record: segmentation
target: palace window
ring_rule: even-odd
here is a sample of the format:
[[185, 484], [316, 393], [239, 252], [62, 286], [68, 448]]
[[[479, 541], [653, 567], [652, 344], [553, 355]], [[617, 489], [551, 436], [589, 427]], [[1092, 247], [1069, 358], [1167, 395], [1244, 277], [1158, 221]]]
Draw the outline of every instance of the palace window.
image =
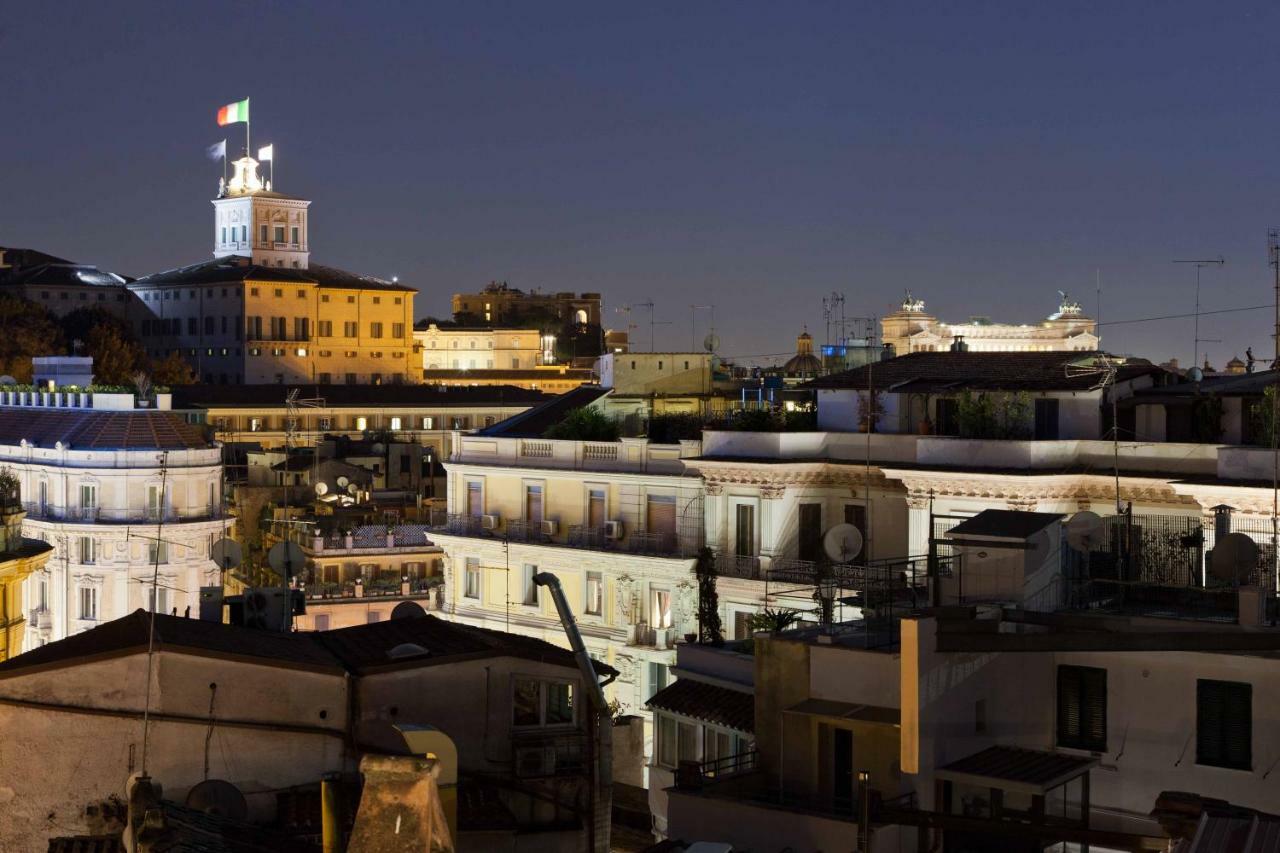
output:
[[96, 620], [98, 617], [98, 591], [96, 587], [83, 586], [78, 589], [79, 607], [79, 618], [83, 620]]

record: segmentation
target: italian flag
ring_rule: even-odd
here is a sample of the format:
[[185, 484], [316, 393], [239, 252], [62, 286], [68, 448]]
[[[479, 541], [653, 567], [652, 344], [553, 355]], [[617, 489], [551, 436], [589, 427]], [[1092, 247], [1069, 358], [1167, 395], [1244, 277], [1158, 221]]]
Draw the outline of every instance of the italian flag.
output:
[[218, 110], [217, 117], [217, 122], [219, 126], [223, 126], [234, 123], [247, 122], [249, 118], [249, 98], [226, 105]]

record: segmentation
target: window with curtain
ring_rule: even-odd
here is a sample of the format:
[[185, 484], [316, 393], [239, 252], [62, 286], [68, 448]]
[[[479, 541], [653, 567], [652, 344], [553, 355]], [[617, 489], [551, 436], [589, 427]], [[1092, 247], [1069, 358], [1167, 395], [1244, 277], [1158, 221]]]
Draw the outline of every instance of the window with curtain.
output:
[[464, 598], [480, 599], [480, 575], [479, 560], [476, 558], [466, 558], [465, 567]]
[[585, 586], [586, 597], [584, 607], [584, 614], [598, 616], [602, 614], [603, 594], [603, 581], [601, 572], [587, 572]]
[[658, 587], [651, 587], [650, 594], [650, 626], [657, 629], [668, 628], [672, 627], [672, 599], [670, 590]]

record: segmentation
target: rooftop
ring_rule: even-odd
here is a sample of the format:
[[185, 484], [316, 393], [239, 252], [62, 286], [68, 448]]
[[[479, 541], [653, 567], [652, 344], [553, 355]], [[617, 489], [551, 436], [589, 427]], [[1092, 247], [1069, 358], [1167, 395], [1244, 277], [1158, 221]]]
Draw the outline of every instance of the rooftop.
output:
[[1061, 753], [1004, 746], [993, 746], [940, 768], [935, 774], [938, 779], [978, 785], [985, 788], [999, 788], [1007, 791], [1016, 790], [1040, 796], [1085, 773], [1098, 763], [1098, 759]]
[[254, 281], [314, 284], [320, 287], [416, 292], [416, 288], [374, 277], [311, 262], [305, 270], [262, 266], [254, 263], [246, 256], [228, 256], [144, 276], [133, 282], [139, 286], [160, 285], [195, 285], [216, 284], [237, 281]]
[[488, 406], [533, 405], [552, 400], [552, 396], [540, 391], [509, 386], [451, 386], [427, 384], [387, 384], [381, 385], [309, 384], [295, 385], [260, 384], [256, 385], [201, 385], [173, 387], [173, 407], [181, 409], [241, 407], [245, 408], [284, 407], [284, 400], [290, 389], [299, 388], [305, 395], [324, 399], [324, 408], [359, 408], [366, 409], [399, 405], [403, 406], [482, 407]]
[[59, 441], [66, 447], [79, 450], [180, 450], [203, 449], [212, 447], [202, 428], [186, 422], [180, 415], [162, 411], [119, 411], [23, 409], [0, 407], [0, 445], [18, 446], [24, 440], [43, 448], [53, 448]]
[[987, 509], [951, 528], [947, 535], [1026, 539], [1064, 517], [1060, 514], [1009, 510]]
[[[815, 379], [803, 387], [821, 389], [865, 389], [870, 387], [889, 392], [908, 390], [915, 393], [929, 393], [970, 388], [975, 389], [1021, 391], [1083, 391], [1093, 389], [1098, 383], [1099, 376], [1090, 374], [1067, 376], [1067, 366], [1075, 364], [1088, 364], [1102, 353], [1068, 352], [915, 352]], [[1119, 369], [1116, 381], [1124, 381], [1146, 375], [1174, 375], [1144, 360], [1126, 362]]]
[[583, 385], [489, 427], [477, 431], [476, 435], [498, 437], [542, 437], [548, 429], [559, 423], [573, 411], [587, 406], [609, 393], [609, 389], [593, 385]]
[[[296, 668], [364, 674], [391, 669], [496, 657], [515, 657], [573, 667], [577, 666], [573, 652], [541, 640], [449, 622], [427, 614], [326, 632], [280, 633], [155, 613], [155, 649]], [[55, 668], [78, 664], [95, 658], [146, 652], [152, 615], [141, 608], [124, 617], [48, 645], [42, 646], [0, 663], [0, 678], [38, 668]], [[423, 648], [421, 654], [392, 657], [390, 651], [405, 644]], [[599, 674], [615, 674], [613, 669], [601, 663], [594, 664]]]
[[681, 677], [671, 684], [655, 693], [646, 703], [648, 707], [667, 711], [695, 719], [749, 733], [754, 732], [754, 698], [752, 694], [685, 677]]

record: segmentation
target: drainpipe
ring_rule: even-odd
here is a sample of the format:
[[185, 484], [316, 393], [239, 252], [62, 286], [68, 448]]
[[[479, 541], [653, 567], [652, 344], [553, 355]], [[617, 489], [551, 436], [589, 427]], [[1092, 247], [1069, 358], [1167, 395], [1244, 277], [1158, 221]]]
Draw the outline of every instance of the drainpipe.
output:
[[572, 612], [556, 574], [541, 571], [532, 578], [536, 584], [547, 588], [555, 605], [565, 632], [576, 658], [591, 705], [594, 731], [588, 741], [592, 772], [590, 813], [587, 818], [588, 834], [588, 849], [594, 853], [607, 853], [612, 802], [612, 721], [604, 694]]

